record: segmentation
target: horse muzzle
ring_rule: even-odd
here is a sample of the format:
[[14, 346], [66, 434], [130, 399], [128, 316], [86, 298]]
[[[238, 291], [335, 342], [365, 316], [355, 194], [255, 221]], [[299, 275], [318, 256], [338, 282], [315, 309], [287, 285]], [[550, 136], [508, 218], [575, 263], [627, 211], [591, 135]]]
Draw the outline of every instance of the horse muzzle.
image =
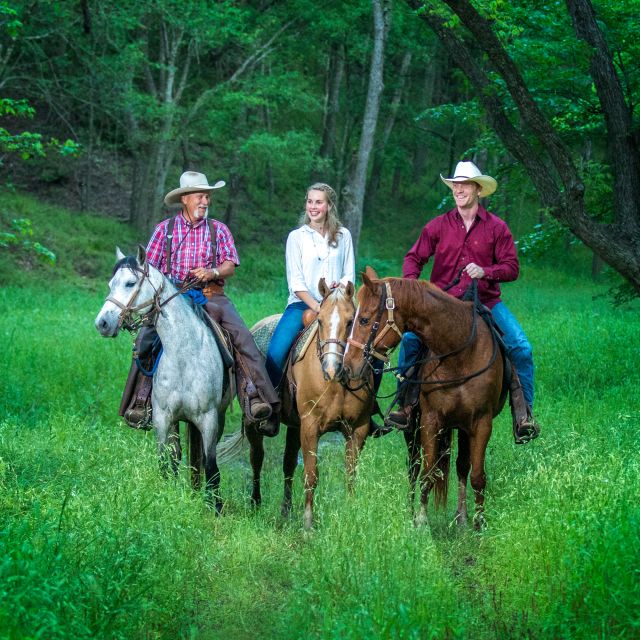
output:
[[119, 313], [112, 310], [108, 310], [106, 311], [101, 311], [95, 319], [94, 324], [98, 332], [104, 337], [117, 337], [120, 328]]

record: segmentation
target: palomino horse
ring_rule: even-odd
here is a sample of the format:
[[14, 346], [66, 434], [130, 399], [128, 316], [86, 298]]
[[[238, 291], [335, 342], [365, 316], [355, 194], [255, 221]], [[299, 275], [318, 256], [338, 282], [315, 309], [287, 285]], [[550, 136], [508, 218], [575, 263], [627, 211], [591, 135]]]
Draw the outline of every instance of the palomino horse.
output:
[[116, 337], [121, 327], [134, 328], [143, 323], [155, 326], [164, 348], [153, 378], [152, 407], [153, 422], [162, 469], [166, 472], [170, 468], [176, 474], [181, 456], [179, 433], [179, 421], [186, 421], [192, 486], [198, 490], [203, 466], [206, 479], [207, 501], [215, 500], [216, 511], [220, 512], [222, 505], [218, 493], [220, 478], [216, 457], [216, 448], [224, 427], [225, 411], [230, 399], [223, 385], [225, 374], [222, 357], [216, 341], [206, 320], [198, 316], [193, 307], [165, 276], [147, 261], [144, 250], [140, 246], [137, 256], [125, 257], [118, 248], [116, 252], [117, 261], [109, 285], [109, 294], [95, 321], [96, 328], [105, 337]]
[[420, 447], [424, 456], [420, 480], [421, 492], [420, 509], [415, 520], [417, 525], [426, 523], [426, 511], [429, 492], [435, 484], [436, 505], [445, 505], [447, 495], [452, 429], [458, 428], [458, 451], [456, 464], [458, 479], [458, 501], [456, 520], [460, 525], [467, 522], [466, 490], [469, 473], [475, 497], [474, 525], [479, 529], [484, 522], [485, 454], [492, 429], [492, 420], [502, 409], [503, 362], [497, 342], [491, 330], [475, 311], [474, 303], [459, 301], [429, 282], [396, 278], [379, 279], [374, 270], [368, 267], [363, 277], [363, 285], [358, 292], [358, 307], [345, 357], [344, 366], [359, 375], [372, 365], [373, 358], [386, 358], [387, 351], [399, 343], [402, 332], [413, 331], [429, 348], [429, 354], [421, 366], [420, 421], [417, 430], [405, 432], [409, 456], [409, 475], [412, 506], [420, 463]]
[[[315, 344], [308, 347], [303, 355], [285, 374], [281, 421], [287, 425], [286, 442], [283, 463], [285, 481], [282, 514], [287, 517], [291, 509], [293, 477], [300, 448], [303, 454], [305, 502], [303, 523], [306, 530], [313, 527], [313, 499], [318, 480], [318, 441], [321, 436], [330, 431], [340, 431], [346, 440], [345, 447], [346, 467], [349, 491], [353, 490], [357, 460], [369, 431], [369, 423], [373, 400], [369, 383], [351, 391], [345, 386], [343, 358], [347, 338], [355, 312], [353, 299], [354, 287], [352, 283], [329, 289], [322, 278], [319, 287], [323, 299], [318, 317]], [[250, 458], [253, 470], [253, 488], [252, 499], [255, 504], [260, 504], [260, 478], [263, 456], [262, 436], [250, 427], [244, 427], [251, 446]], [[292, 398], [287, 380], [290, 379], [296, 390]]]

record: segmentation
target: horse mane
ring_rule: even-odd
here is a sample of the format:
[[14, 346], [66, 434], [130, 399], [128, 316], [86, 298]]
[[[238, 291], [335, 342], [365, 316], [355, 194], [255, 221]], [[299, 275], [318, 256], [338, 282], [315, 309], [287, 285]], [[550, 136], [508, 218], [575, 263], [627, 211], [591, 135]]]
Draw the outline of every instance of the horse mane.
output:
[[469, 304], [458, 299], [445, 292], [436, 285], [426, 280], [399, 278], [388, 278], [388, 281], [392, 284], [394, 295], [402, 300], [402, 305], [406, 315], [414, 315], [423, 308], [422, 302], [429, 298], [447, 307], [447, 313], [452, 323], [469, 318]]
[[135, 256], [126, 256], [121, 259], [117, 261], [113, 268], [111, 276], [113, 277], [118, 270], [125, 267], [130, 269], [131, 271], [135, 271], [138, 267], [138, 263]]
[[[202, 305], [196, 304], [190, 296], [181, 295], [180, 297], [187, 303], [187, 307], [192, 311], [201, 322], [208, 326], [208, 320], [207, 315]], [[134, 272], [138, 271], [140, 267], [136, 256], [126, 256], [116, 262], [112, 272], [112, 277], [120, 268], [127, 268]], [[175, 289], [175, 286], [169, 278], [150, 263], [149, 266], [157, 270], [167, 283], [168, 284]]]

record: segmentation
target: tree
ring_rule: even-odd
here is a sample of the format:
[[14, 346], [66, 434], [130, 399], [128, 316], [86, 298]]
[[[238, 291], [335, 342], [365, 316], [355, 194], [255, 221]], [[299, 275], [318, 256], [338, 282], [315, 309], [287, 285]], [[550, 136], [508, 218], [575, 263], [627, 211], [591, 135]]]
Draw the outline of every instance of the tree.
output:
[[[621, 64], [615, 64], [603, 30], [607, 26], [597, 18], [590, 0], [565, 0], [577, 42], [562, 45], [565, 51], [585, 51], [583, 73], [591, 80], [582, 89], [582, 98], [588, 102], [591, 89], [597, 98], [589, 106], [596, 107], [602, 130], [605, 163], [613, 177], [613, 203], [611, 220], [603, 220], [600, 212], [588, 209], [585, 193], [585, 175], [567, 132], [552, 124], [552, 114], [545, 113], [544, 104], [531, 89], [536, 74], [545, 76], [541, 69], [528, 69], [528, 82], [515, 60], [517, 45], [508, 37], [514, 33], [486, 7], [477, 8], [470, 0], [444, 0], [452, 13], [443, 12], [443, 3], [406, 0], [435, 33], [473, 86], [493, 128], [506, 148], [526, 169], [538, 193], [543, 207], [626, 279], [640, 295], [640, 161], [637, 125], [634, 121], [633, 78], [622, 75]], [[543, 16], [543, 26], [558, 16]], [[619, 60], [630, 60], [623, 50]], [[593, 112], [583, 116], [594, 118]]]
[[362, 224], [363, 206], [369, 161], [373, 146], [383, 88], [384, 50], [389, 27], [390, 11], [390, 0], [372, 0], [374, 28], [374, 41], [370, 67], [367, 97], [356, 164], [353, 174], [350, 178], [348, 185], [343, 189], [344, 202], [343, 207], [345, 223], [352, 235], [355, 250], [357, 251]]

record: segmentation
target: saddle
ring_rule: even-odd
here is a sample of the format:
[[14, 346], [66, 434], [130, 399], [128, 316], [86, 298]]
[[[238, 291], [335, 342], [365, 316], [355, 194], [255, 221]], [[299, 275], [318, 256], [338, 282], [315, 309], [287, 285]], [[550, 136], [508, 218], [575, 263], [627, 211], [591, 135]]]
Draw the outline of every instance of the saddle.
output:
[[[151, 428], [152, 416], [151, 394], [152, 390], [152, 379], [162, 354], [162, 345], [157, 333], [153, 327], [145, 326], [138, 334], [133, 345], [133, 362], [125, 386], [120, 406], [119, 413], [128, 425], [136, 429], [147, 430]], [[236, 392], [235, 385], [233, 347], [229, 334], [203, 310], [201, 314], [203, 320], [210, 330], [220, 351], [224, 369], [223, 389], [233, 396]]]
[[[296, 394], [296, 386], [292, 376], [292, 366], [303, 358], [316, 336], [318, 324], [316, 319], [302, 330], [296, 338], [290, 350], [285, 366], [285, 377], [287, 384], [285, 389], [282, 381], [278, 390], [284, 408], [290, 405], [295, 414], [295, 404], [293, 400]], [[274, 314], [259, 321], [250, 329], [260, 353], [266, 358], [269, 344], [282, 314]]]

